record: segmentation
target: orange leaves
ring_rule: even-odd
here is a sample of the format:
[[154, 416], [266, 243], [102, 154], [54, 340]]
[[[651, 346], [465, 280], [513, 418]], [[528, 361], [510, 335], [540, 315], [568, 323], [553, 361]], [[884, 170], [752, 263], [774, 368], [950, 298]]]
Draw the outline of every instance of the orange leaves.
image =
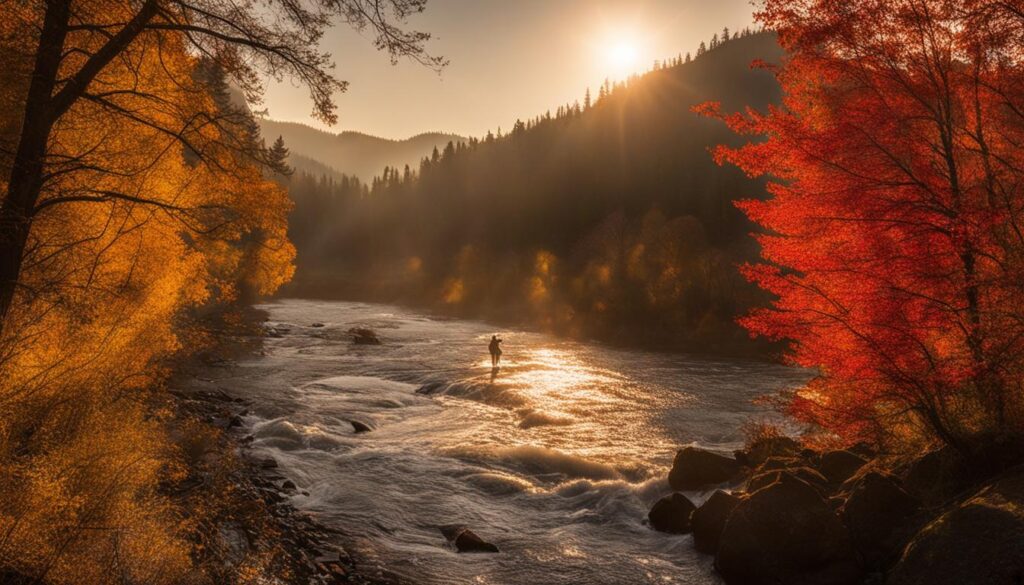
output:
[[[289, 204], [286, 192], [266, 178], [241, 145], [260, 146], [237, 117], [225, 116], [210, 88], [199, 79], [196, 59], [185, 51], [180, 37], [169, 33], [141, 37], [100, 73], [88, 91], [54, 126], [45, 152], [45, 183], [35, 208], [12, 313], [6, 317], [0, 343], [0, 527], [0, 557], [17, 560], [15, 568], [45, 583], [185, 583], [194, 577], [188, 528], [180, 519], [183, 513], [157, 490], [162, 481], [182, 477], [162, 421], [167, 413], [155, 413], [152, 391], [165, 381], [169, 360], [198, 337], [180, 329], [185, 312], [203, 303], [228, 301], [240, 287], [267, 295], [290, 277], [294, 250], [285, 235]], [[25, 97], [26, 47], [33, 46], [15, 34], [0, 37], [4, 66], [0, 73], [0, 131], [5, 145], [16, 144]], [[76, 18], [105, 22], [125, 17], [127, 2], [75, 2]], [[67, 37], [65, 69], [74, 70], [80, 53], [104, 42], [101, 34], [79, 29]], [[22, 27], [38, 30], [37, 15], [18, 12]], [[9, 158], [0, 158], [5, 180], [11, 173]]]

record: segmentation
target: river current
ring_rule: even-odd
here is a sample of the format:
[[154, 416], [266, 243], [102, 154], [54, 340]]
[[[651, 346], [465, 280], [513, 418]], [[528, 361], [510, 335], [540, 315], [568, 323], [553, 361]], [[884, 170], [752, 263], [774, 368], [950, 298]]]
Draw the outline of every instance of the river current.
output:
[[[768, 415], [755, 397], [806, 383], [809, 373], [768, 363], [617, 349], [476, 322], [435, 317], [398, 307], [360, 303], [287, 300], [262, 306], [279, 337], [267, 337], [263, 355], [242, 362], [217, 384], [255, 403], [245, 420], [258, 455], [276, 458], [281, 472], [305, 491], [292, 497], [292, 504], [345, 533], [343, 544], [360, 562], [361, 571], [393, 581], [428, 584], [719, 584], [708, 557], [692, 550], [691, 537], [655, 533], [645, 523], [651, 503], [671, 491], [666, 478], [675, 450], [690, 444], [727, 451], [742, 445], [742, 423]], [[499, 554], [458, 554], [449, 548], [438, 526], [462, 523], [501, 549]], [[486, 346], [492, 333], [504, 338], [502, 368], [494, 376]], [[367, 326], [379, 334], [382, 345], [354, 345], [347, 329]], [[351, 419], [370, 425], [372, 432], [355, 434]], [[710, 494], [687, 493], [698, 504]]]

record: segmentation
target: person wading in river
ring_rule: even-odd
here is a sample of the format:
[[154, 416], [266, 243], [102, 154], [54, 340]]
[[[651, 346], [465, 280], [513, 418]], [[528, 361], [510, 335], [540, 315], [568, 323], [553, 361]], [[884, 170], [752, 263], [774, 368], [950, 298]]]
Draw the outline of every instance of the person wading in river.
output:
[[502, 352], [500, 345], [503, 341], [493, 334], [489, 344], [489, 350], [491, 357], [493, 368], [497, 368], [499, 363]]

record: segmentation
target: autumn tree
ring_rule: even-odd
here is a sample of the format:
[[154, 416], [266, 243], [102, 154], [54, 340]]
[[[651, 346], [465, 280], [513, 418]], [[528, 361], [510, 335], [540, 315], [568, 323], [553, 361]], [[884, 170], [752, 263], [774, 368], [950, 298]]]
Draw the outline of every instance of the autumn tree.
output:
[[[253, 102], [259, 102], [262, 74], [295, 79], [308, 87], [317, 118], [332, 123], [336, 118], [331, 94], [346, 87], [330, 73], [331, 58], [318, 49], [318, 42], [328, 24], [340, 20], [358, 29], [372, 29], [377, 47], [389, 52], [393, 59], [408, 57], [438, 68], [444, 61], [426, 54], [422, 45], [430, 35], [402, 29], [399, 25], [408, 15], [422, 10], [427, 0], [320, 0], [308, 3], [274, 0], [260, 6], [212, 0], [118, 0], [96, 3], [67, 0], [33, 0], [22, 11], [32, 16], [33, 27], [19, 40], [31, 50], [17, 135], [3, 148], [12, 155], [6, 165], [6, 191], [0, 210], [0, 325], [4, 326], [19, 284], [33, 224], [40, 213], [48, 213], [65, 201], [109, 202], [116, 200], [150, 205], [168, 211], [191, 213], [141, 193], [121, 192], [99, 187], [78, 190], [72, 196], [58, 189], [57, 181], [69, 181], [77, 173], [117, 175], [122, 169], [112, 168], [84, 144], [80, 150], [64, 151], [55, 139], [75, 109], [88, 107], [131, 124], [152, 129], [186, 149], [199, 164], [216, 167], [224, 152], [247, 146], [247, 142], [234, 140], [223, 116], [202, 108], [178, 110], [160, 94], [149, 93], [132, 84], [110, 86], [111, 66], [135, 68], [147, 50], [161, 54], [180, 50], [209, 60]], [[172, 80], [182, 88], [191, 86], [185, 78]]]
[[789, 411], [843, 442], [869, 438], [906, 447], [908, 437], [940, 442], [969, 453], [993, 437], [1024, 432], [1024, 161], [1024, 22], [1021, 2], [914, 0], [830, 2], [823, 0], [768, 0], [756, 17], [775, 32], [789, 55], [776, 70], [786, 95], [781, 108], [724, 117], [736, 131], [760, 138], [739, 149], [719, 148], [717, 159], [737, 164], [750, 175], [771, 177], [769, 201], [744, 201], [740, 207], [765, 230], [759, 238], [765, 263], [744, 268], [746, 275], [778, 298], [771, 306], [750, 314], [743, 322], [755, 334], [791, 341], [789, 357], [797, 365], [818, 369], [820, 375], [791, 399]]

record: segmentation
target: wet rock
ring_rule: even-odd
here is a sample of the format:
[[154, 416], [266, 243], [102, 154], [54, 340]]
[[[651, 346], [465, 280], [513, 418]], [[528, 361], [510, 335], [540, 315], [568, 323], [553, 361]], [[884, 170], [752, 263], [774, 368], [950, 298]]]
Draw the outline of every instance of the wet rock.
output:
[[268, 469], [275, 469], [279, 466], [275, 459], [269, 457], [261, 460], [259, 463], [260, 468], [265, 470]]
[[440, 530], [447, 540], [455, 547], [458, 552], [477, 552], [498, 553], [499, 549], [495, 545], [485, 541], [466, 527], [461, 525], [440, 526]]
[[243, 426], [244, 423], [241, 417], [237, 415], [230, 417], [226, 428], [237, 428]]
[[380, 345], [381, 342], [377, 335], [373, 330], [366, 328], [349, 328], [348, 333], [353, 336], [353, 341], [355, 344], [368, 345]]
[[677, 452], [669, 476], [669, 482], [673, 490], [691, 490], [725, 482], [734, 478], [739, 474], [741, 466], [735, 459], [708, 451], [691, 447], [687, 447]]
[[314, 322], [316, 323], [312, 323], [311, 326], [313, 328], [321, 328], [325, 327], [325, 324], [321, 322]]
[[721, 535], [729, 516], [733, 510], [741, 501], [738, 497], [718, 489], [707, 501], [693, 512], [690, 518], [690, 522], [693, 534], [694, 545], [697, 550], [706, 553], [713, 554], [717, 551]]
[[818, 464], [818, 470], [828, 479], [829, 483], [837, 485], [841, 484], [850, 478], [862, 467], [868, 462], [865, 459], [849, 451], [843, 450], [838, 450], [823, 453]]
[[242, 563], [249, 553], [252, 547], [248, 536], [245, 530], [238, 524], [234, 522], [229, 522], [222, 524], [219, 528], [219, 535], [222, 547], [227, 561], [234, 565], [238, 565]]
[[281, 488], [282, 490], [288, 493], [293, 492], [297, 490], [297, 486], [292, 480], [286, 480], [282, 483]]
[[357, 420], [350, 420], [349, 422], [352, 424], [353, 428], [356, 433], [362, 433], [369, 432], [373, 429], [367, 424]]
[[778, 481], [752, 494], [733, 509], [722, 533], [714, 565], [728, 584], [758, 585], [795, 584], [818, 585], [851, 585], [858, 582], [861, 572], [857, 558], [845, 528], [816, 490], [805, 482], [784, 473]]
[[649, 512], [648, 517], [652, 528], [661, 532], [677, 534], [685, 534], [691, 532], [691, 515], [696, 508], [692, 502], [682, 494], [677, 492], [664, 497], [656, 502]]
[[841, 508], [841, 516], [849, 531], [854, 545], [869, 566], [881, 568], [898, 555], [902, 548], [903, 540], [900, 530], [919, 508], [919, 502], [905, 491], [893, 477], [870, 471], [860, 479]]
[[974, 496], [944, 513], [917, 533], [903, 551], [902, 556], [890, 573], [887, 585], [929, 585], [943, 583], [962, 585], [1015, 585], [1024, 581], [1024, 516], [1024, 473], [1018, 472], [992, 483], [978, 491]]

